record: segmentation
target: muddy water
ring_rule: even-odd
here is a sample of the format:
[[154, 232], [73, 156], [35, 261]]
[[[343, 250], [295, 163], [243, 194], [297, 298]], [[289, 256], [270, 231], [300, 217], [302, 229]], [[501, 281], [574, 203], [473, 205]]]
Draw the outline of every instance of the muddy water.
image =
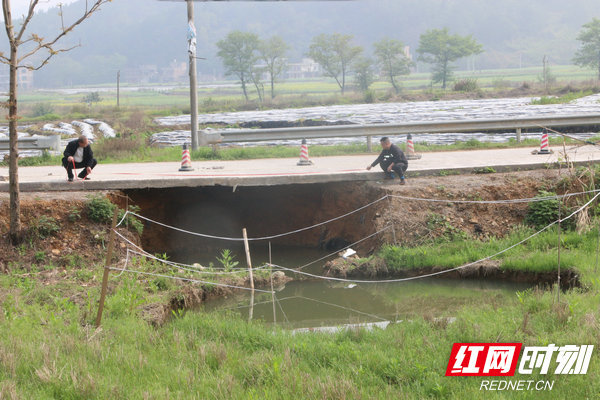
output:
[[[516, 292], [527, 289], [531, 285], [497, 281], [432, 278], [398, 283], [354, 284], [316, 279], [309, 279], [286, 272], [286, 275], [299, 279], [276, 289], [276, 308], [274, 317], [271, 294], [255, 293], [252, 317], [270, 323], [276, 322], [287, 328], [298, 328], [328, 326], [335, 326], [354, 323], [407, 320], [420, 316], [436, 318], [453, 317], [462, 306], [483, 303], [503, 304], [516, 300]], [[286, 246], [273, 246], [272, 251], [273, 263], [295, 268], [327, 255], [326, 251], [315, 249]], [[249, 319], [251, 297], [249, 292], [243, 291], [232, 296], [211, 301], [202, 306], [204, 311], [221, 310], [230, 310], [245, 319]], [[268, 261], [268, 246], [252, 246], [252, 262], [256, 266]], [[303, 271], [320, 275], [324, 264], [330, 257], [306, 266]], [[235, 253], [240, 263], [237, 267], [246, 266], [244, 251], [239, 251]]]
[[[401, 283], [377, 284], [360, 284], [353, 286], [346, 283], [334, 283], [318, 280], [290, 282], [282, 288], [276, 288], [276, 308], [274, 317], [273, 305], [270, 294], [256, 294], [252, 311], [253, 319], [260, 319], [268, 323], [276, 322], [287, 328], [297, 328], [327, 326], [335, 326], [352, 323], [408, 320], [419, 316], [434, 318], [452, 317], [464, 306], [484, 303], [501, 305], [516, 300], [516, 292], [527, 289], [528, 285], [494, 281], [437, 279], [426, 279]], [[229, 310], [240, 315], [245, 319], [249, 319], [251, 298], [248, 292], [236, 294], [232, 297], [212, 301], [203, 305], [203, 310]]]

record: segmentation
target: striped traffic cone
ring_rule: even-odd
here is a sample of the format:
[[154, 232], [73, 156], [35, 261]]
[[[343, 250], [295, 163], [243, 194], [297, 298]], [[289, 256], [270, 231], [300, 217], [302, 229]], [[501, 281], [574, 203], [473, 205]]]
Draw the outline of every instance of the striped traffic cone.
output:
[[540, 154], [545, 155], [553, 153], [549, 148], [549, 144], [547, 128], [546, 130], [544, 127], [541, 138], [540, 150], [536, 151], [535, 149], [532, 153], [535, 154]]
[[412, 160], [419, 159], [423, 156], [419, 154], [416, 154], [414, 150], [414, 146], [411, 133], [410, 135], [409, 133], [407, 136], [407, 152], [406, 156], [408, 160]]
[[314, 163], [313, 162], [309, 160], [308, 148], [307, 144], [306, 139], [303, 139], [300, 154], [300, 159], [297, 165], [302, 166], [311, 165]]
[[181, 166], [179, 170], [180, 171], [191, 171], [195, 170], [192, 167], [191, 163], [191, 159], [189, 149], [188, 149], [186, 144], [183, 145]]

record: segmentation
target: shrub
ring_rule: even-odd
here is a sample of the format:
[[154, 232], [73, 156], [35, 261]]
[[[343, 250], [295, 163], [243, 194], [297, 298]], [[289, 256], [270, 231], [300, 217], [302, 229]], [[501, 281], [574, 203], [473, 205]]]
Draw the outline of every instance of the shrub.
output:
[[46, 103], [36, 103], [33, 108], [32, 116], [35, 117], [40, 117], [48, 114], [52, 114], [54, 111], [53, 107], [50, 104]]
[[112, 217], [114, 210], [116, 206], [110, 200], [105, 197], [100, 196], [96, 195], [91, 197], [87, 204], [87, 210], [88, 216], [92, 221], [102, 223], [108, 223], [112, 221]]
[[118, 158], [132, 155], [133, 154], [137, 154], [144, 144], [144, 140], [137, 136], [132, 136], [125, 138], [121, 137], [117, 138], [110, 138], [101, 141], [95, 145], [95, 153], [98, 154], [98, 159], [101, 161], [108, 158]]
[[30, 228], [31, 234], [41, 239], [44, 239], [48, 237], [53, 236], [61, 229], [55, 218], [45, 216], [41, 216], [36, 220], [34, 221]]
[[[547, 200], [537, 201], [529, 204], [525, 221], [537, 229], [540, 229], [559, 219], [559, 210], [560, 200], [556, 199], [549, 199]], [[557, 193], [541, 190], [535, 198], [555, 196]], [[572, 228], [574, 223], [574, 217], [562, 223], [564, 228]], [[570, 212], [568, 208], [563, 205], [561, 212], [561, 217], [567, 216]]]
[[464, 78], [466, 79], [462, 79], [455, 81], [453, 88], [454, 91], [471, 92], [478, 91], [479, 87], [477, 79], [473, 78]]

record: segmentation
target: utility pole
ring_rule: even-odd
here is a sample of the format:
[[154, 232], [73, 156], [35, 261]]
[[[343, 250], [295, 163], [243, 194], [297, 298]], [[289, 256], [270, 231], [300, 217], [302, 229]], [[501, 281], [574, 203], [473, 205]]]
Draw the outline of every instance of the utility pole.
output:
[[197, 114], [198, 110], [197, 103], [197, 79], [196, 56], [196, 31], [194, 21], [194, 5], [193, 0], [186, 0], [187, 4], [188, 22], [188, 42], [189, 64], [190, 96], [191, 120], [191, 134], [192, 150], [198, 150], [198, 118]]
[[118, 70], [117, 75], [117, 106], [119, 109], [120, 105], [120, 70]]

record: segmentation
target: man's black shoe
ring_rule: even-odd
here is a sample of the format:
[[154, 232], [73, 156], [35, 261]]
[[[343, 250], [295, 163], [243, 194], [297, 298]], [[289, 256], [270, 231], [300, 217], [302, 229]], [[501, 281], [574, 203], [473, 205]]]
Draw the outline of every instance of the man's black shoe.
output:
[[68, 177], [68, 181], [71, 182], [73, 182], [74, 177], [73, 179], [73, 177]]

